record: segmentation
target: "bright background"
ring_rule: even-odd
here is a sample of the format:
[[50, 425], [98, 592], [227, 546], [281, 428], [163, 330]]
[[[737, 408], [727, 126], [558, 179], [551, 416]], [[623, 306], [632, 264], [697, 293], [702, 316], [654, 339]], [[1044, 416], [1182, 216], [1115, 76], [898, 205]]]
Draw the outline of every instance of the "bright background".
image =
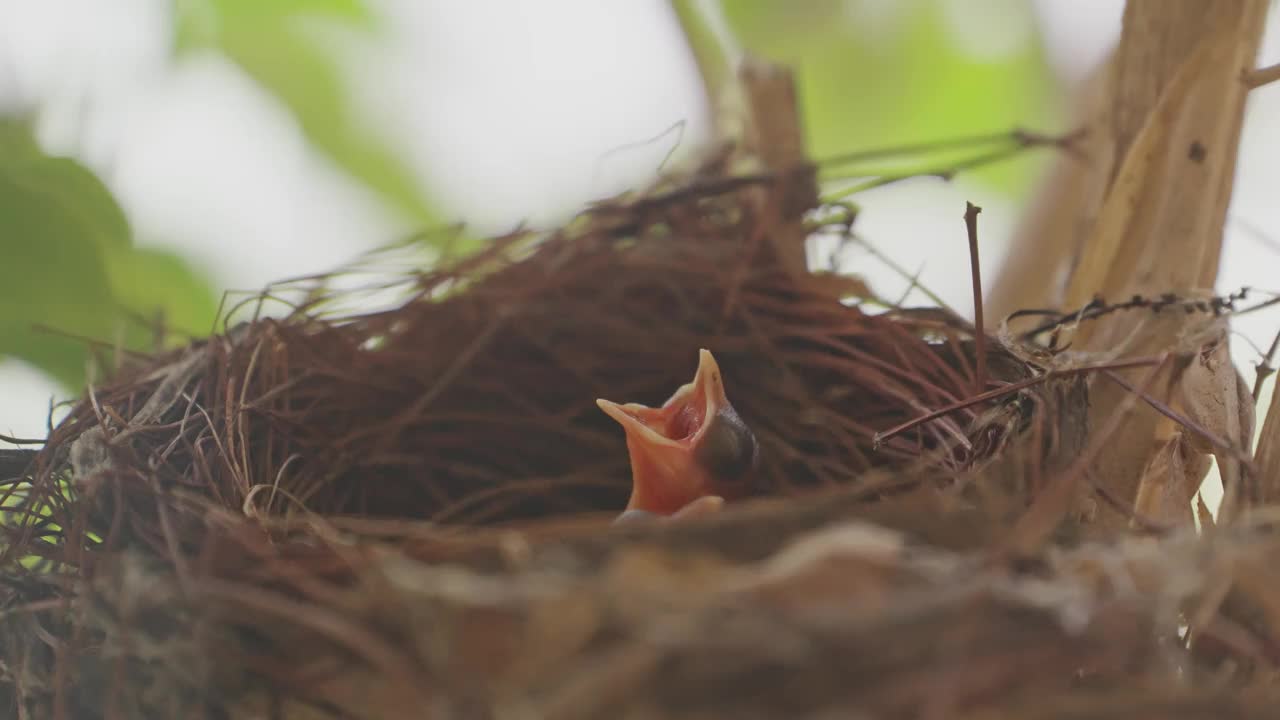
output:
[[[590, 201], [651, 180], [674, 143], [691, 149], [708, 135], [707, 104], [675, 14], [659, 0], [466, 0], [194, 0], [0, 0], [0, 111], [31, 113], [43, 148], [79, 159], [105, 183], [131, 223], [133, 246], [181, 261], [213, 299], [226, 289], [254, 290], [274, 280], [332, 268], [427, 223], [462, 219], [479, 232], [500, 231], [523, 221], [552, 224]], [[1123, 0], [862, 0], [762, 3], [726, 0], [725, 16], [744, 46], [797, 65], [814, 155], [1012, 128], [1063, 130], [1066, 95], [1116, 41]], [[969, 308], [968, 261], [960, 218], [966, 199], [981, 205], [985, 276], [993, 279], [1010, 232], [1046, 158], [1042, 155], [945, 182], [922, 179], [862, 196], [859, 228], [881, 249], [959, 310]], [[1252, 96], [1219, 286], [1275, 288], [1280, 221], [1274, 190], [1280, 181], [1280, 86], [1261, 89]], [[0, 434], [42, 437], [51, 398], [72, 394], [30, 363], [0, 358]], [[846, 261], [891, 297], [903, 281], [874, 261], [859, 255]], [[1275, 315], [1250, 318], [1237, 325], [1242, 337], [1265, 348], [1277, 326]], [[0, 263], [22, 257], [24, 238], [0, 230]], [[1280, 61], [1280, 32], [1273, 17], [1262, 62]], [[58, 267], [25, 268], [59, 288]], [[169, 291], [165, 275], [139, 279], [162, 296]], [[1234, 348], [1242, 367], [1257, 357], [1248, 341]]]

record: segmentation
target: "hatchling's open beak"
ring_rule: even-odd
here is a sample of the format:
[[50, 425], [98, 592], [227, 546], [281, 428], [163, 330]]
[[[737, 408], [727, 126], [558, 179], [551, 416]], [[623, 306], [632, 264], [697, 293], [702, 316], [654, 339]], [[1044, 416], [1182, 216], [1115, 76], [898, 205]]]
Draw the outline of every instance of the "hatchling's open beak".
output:
[[[601, 399], [596, 402], [602, 410], [622, 425], [626, 434], [633, 478], [633, 491], [626, 510], [672, 515], [705, 496], [730, 498], [744, 493], [747, 478], [756, 463], [757, 449], [754, 437], [728, 401], [720, 368], [711, 353], [705, 349], [700, 351], [699, 365], [693, 381], [681, 387], [658, 409], [634, 403], [620, 404]], [[715, 503], [703, 503], [698, 507], [710, 507]]]

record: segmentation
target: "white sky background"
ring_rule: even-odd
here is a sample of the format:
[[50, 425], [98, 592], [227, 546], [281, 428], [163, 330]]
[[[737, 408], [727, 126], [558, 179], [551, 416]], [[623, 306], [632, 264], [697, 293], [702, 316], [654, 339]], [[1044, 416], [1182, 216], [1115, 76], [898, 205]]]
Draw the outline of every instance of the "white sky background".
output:
[[[168, 57], [168, 0], [0, 0], [0, 104], [37, 102], [48, 109], [41, 135], [52, 149], [78, 155], [100, 173], [124, 205], [141, 244], [174, 247], [212, 275], [219, 287], [250, 290], [280, 278], [334, 268], [364, 250], [393, 240], [406, 229], [369, 195], [308, 149], [289, 114], [224, 59], [202, 55], [172, 67]], [[357, 48], [355, 79], [371, 118], [387, 126], [437, 198], [462, 218], [488, 229], [502, 230], [523, 219], [550, 223], [585, 202], [646, 181], [670, 147], [660, 142], [633, 148], [683, 120], [686, 143], [706, 135], [706, 112], [691, 62], [662, 0], [600, 3], [596, 0], [468, 0], [381, 0], [378, 5], [389, 19], [390, 39], [374, 48]], [[869, 238], [925, 238], [917, 243], [888, 242], [882, 247], [959, 310], [969, 307], [968, 274], [948, 271], [969, 262], [959, 215], [966, 199], [983, 206], [984, 277], [993, 278], [1018, 210], [1006, 200], [962, 179], [950, 184], [922, 180], [868, 196], [858, 226]], [[1275, 200], [1280, 170], [1280, 86], [1256, 91], [1251, 103], [1219, 287], [1227, 290], [1243, 284], [1280, 289], [1280, 211]], [[1051, 58], [1064, 77], [1078, 78], [1106, 51], [1118, 35], [1121, 0], [1038, 0]], [[0, 434], [42, 437], [49, 398], [58, 390], [39, 373], [15, 361], [0, 361]], [[1011, 0], [954, 0], [957, 27], [981, 53], [1015, 50], [1017, 28], [971, 21], [976, 17], [998, 18]], [[1280, 315], [1244, 319], [1237, 327], [1256, 344], [1269, 343]], [[1280, 61], [1280, 31], [1273, 16], [1263, 61]], [[859, 264], [874, 284], [896, 282], [885, 270]], [[1248, 343], [1236, 342], [1236, 358], [1243, 364], [1253, 358]]]

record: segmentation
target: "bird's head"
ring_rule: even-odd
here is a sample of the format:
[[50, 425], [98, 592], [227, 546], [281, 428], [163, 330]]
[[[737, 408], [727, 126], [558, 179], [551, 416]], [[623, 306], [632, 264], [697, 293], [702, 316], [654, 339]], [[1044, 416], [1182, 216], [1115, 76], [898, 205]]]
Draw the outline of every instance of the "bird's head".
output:
[[633, 478], [633, 490], [627, 508], [669, 516], [702, 497], [711, 496], [733, 499], [748, 494], [751, 475], [758, 459], [758, 446], [754, 436], [727, 399], [722, 374], [712, 354], [703, 349], [694, 381], [681, 387], [658, 409], [634, 403], [619, 404], [603, 399], [596, 401], [600, 408], [622, 426], [626, 434]]

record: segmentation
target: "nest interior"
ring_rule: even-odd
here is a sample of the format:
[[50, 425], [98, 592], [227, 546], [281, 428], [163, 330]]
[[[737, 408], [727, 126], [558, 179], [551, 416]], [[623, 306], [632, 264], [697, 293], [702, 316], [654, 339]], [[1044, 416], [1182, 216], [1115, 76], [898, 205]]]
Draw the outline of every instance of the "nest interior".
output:
[[[824, 230], [816, 197], [778, 178], [695, 177], [599, 205], [553, 233], [520, 232], [493, 239], [480, 253], [396, 280], [405, 300], [382, 312], [343, 313], [330, 277], [311, 280], [286, 316], [251, 320], [173, 353], [134, 361], [79, 402], [36, 455], [6, 482], [0, 611], [0, 705], [23, 717], [829, 717], [857, 711], [868, 717], [1259, 717], [1275, 694], [1255, 680], [1274, 664], [1274, 598], [1235, 582], [1247, 567], [1260, 589], [1271, 541], [1264, 519], [1220, 537], [1091, 537], [1066, 509], [1034, 527], [1033, 552], [1003, 552], [1041, 497], [1078, 476], [1070, 467], [1087, 445], [1085, 376], [1050, 372], [1041, 355], [985, 338], [945, 311], [876, 310], [826, 277], [787, 269], [775, 238]], [[624, 505], [630, 480], [623, 433], [594, 406], [596, 397], [657, 404], [690, 377], [701, 347], [719, 358], [731, 400], [762, 443], [755, 499], [703, 522], [610, 528], [606, 518]], [[945, 407], [953, 410], [890, 435], [878, 434]], [[978, 352], [986, 356], [986, 387], [976, 374]]]

